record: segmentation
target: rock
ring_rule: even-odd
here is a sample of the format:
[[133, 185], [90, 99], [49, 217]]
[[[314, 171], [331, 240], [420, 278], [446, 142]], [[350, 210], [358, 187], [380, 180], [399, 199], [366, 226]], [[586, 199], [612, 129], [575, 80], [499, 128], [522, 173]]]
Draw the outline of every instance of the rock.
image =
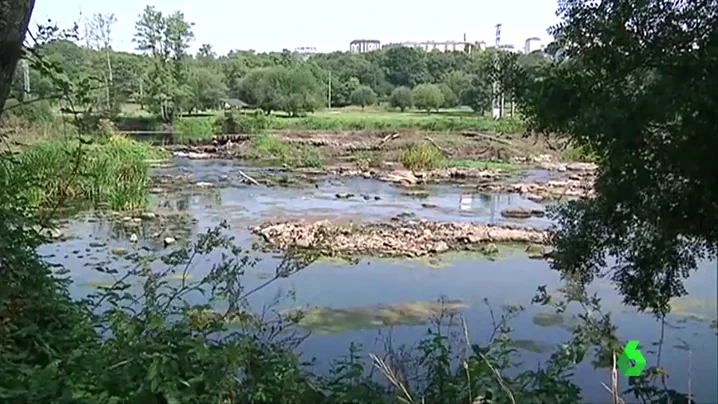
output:
[[152, 212], [143, 212], [140, 214], [140, 218], [144, 220], [152, 220], [156, 218], [156, 214]]
[[200, 188], [209, 188], [214, 187], [214, 184], [209, 182], [198, 182], [194, 185]]
[[431, 247], [430, 252], [435, 253], [441, 253], [445, 252], [449, 250], [449, 245], [445, 242], [441, 241], [436, 243]]
[[111, 254], [117, 256], [124, 256], [128, 254], [129, 252], [130, 251], [124, 248], [114, 248], [110, 250]]
[[418, 179], [414, 173], [408, 170], [396, 170], [391, 172], [385, 173], [381, 173], [378, 177], [379, 180], [390, 182], [408, 184], [412, 185], [417, 183]]
[[380, 196], [376, 196], [375, 195], [374, 200], [381, 200], [381, 197]]
[[423, 198], [428, 198], [430, 195], [428, 191], [422, 190], [416, 190], [412, 191], [408, 191], [403, 193], [404, 195], [412, 197]]
[[166, 247], [175, 243], [176, 242], [175, 238], [171, 237], [167, 237], [164, 239], [164, 243], [165, 247]]
[[536, 209], [531, 209], [523, 207], [510, 207], [501, 211], [501, 215], [506, 218], [520, 218], [522, 219], [529, 218], [533, 216], [543, 216], [544, 214], [542, 210]]
[[545, 247], [541, 245], [537, 244], [529, 244], [526, 249], [525, 251], [529, 256], [529, 258], [536, 259], [541, 259], [544, 257], [545, 253]]
[[368, 200], [373, 199], [368, 195], [362, 195], [362, 196], [364, 200]]
[[534, 202], [539, 202], [543, 201], [544, 198], [541, 196], [536, 194], [528, 193], [523, 196], [527, 199]]
[[483, 253], [487, 255], [494, 255], [499, 253], [499, 248], [493, 243], [489, 243], [481, 247], [482, 254]]
[[338, 193], [336, 194], [336, 198], [341, 199], [348, 199], [354, 197], [354, 194], [346, 192], [342, 193]]
[[133, 220], [133, 218], [129, 216], [126, 216], [121, 219], [121, 220], [125, 222], [129, 222]]
[[133, 222], [136, 223], [141, 223], [142, 219], [143, 218], [133, 218]]
[[422, 203], [422, 207], [425, 208], [437, 208], [438, 206], [434, 204], [424, 203]]
[[130, 237], [130, 242], [135, 243], [137, 243], [138, 242], [138, 238], [137, 234], [133, 233], [132, 233]]
[[99, 242], [90, 242], [89, 245], [90, 247], [95, 248], [99, 248], [104, 247], [108, 244], [100, 242]]

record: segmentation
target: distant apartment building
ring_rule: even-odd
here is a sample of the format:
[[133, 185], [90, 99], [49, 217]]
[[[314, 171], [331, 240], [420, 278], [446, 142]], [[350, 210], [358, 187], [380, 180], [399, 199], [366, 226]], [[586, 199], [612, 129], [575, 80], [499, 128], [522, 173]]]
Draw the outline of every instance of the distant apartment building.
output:
[[453, 41], [430, 41], [418, 42], [408, 41], [410, 42], [393, 43], [385, 45], [384, 48], [397, 47], [408, 47], [422, 49], [428, 52], [436, 51], [443, 52], [461, 52], [470, 53], [474, 51], [483, 49], [486, 46], [484, 42]]
[[381, 42], [378, 40], [358, 39], [350, 42], [350, 52], [355, 53], [363, 53], [378, 50], [381, 48]]
[[538, 50], [542, 50], [542, 46], [541, 39], [537, 37], [531, 37], [526, 39], [524, 46], [524, 53], [528, 54]]
[[318, 53], [317, 49], [314, 47], [298, 47], [293, 51], [297, 54], [304, 60], [305, 60], [312, 56], [313, 55]]

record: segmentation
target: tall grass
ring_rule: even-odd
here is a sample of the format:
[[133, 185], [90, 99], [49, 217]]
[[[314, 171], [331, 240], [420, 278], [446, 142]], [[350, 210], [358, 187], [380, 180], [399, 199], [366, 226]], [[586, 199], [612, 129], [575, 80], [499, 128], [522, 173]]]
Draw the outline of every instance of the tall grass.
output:
[[27, 189], [31, 202], [41, 208], [50, 206], [62, 199], [68, 203], [100, 205], [119, 210], [135, 209], [144, 206], [147, 201], [147, 188], [149, 180], [149, 168], [147, 160], [166, 157], [165, 153], [145, 144], [137, 142], [123, 136], [113, 135], [102, 142], [79, 146], [79, 142], [65, 138], [48, 140], [38, 143], [20, 155], [19, 162], [14, 169], [23, 170], [38, 180], [37, 185]]
[[292, 144], [277, 136], [262, 134], [253, 138], [253, 149], [259, 159], [264, 160], [268, 163], [284, 165], [295, 167], [321, 167], [324, 162], [323, 157], [316, 148], [297, 144]]
[[405, 168], [416, 171], [432, 170], [442, 168], [446, 166], [447, 160], [443, 152], [433, 145], [427, 142], [420, 143], [413, 143], [405, 147], [400, 156], [400, 161]]

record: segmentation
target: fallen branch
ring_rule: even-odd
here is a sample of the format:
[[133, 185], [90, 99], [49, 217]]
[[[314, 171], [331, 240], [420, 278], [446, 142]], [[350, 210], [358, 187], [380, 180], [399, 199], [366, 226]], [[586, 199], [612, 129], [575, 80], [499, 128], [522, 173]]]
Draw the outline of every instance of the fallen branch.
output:
[[438, 145], [431, 137], [427, 136], [425, 136], [425, 140], [429, 141], [432, 145], [442, 152], [448, 156], [450, 156], [452, 153]]
[[251, 177], [249, 176], [241, 170], [238, 170], [239, 174], [247, 180], [251, 182], [252, 184], [256, 185], [260, 185], [260, 183]]

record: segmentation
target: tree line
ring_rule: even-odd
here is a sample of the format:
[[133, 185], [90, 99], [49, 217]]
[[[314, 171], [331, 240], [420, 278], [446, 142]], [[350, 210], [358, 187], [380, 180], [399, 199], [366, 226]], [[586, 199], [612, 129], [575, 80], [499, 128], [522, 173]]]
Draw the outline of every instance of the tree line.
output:
[[[112, 49], [112, 26], [117, 21], [113, 14], [97, 14], [81, 24], [76, 37], [39, 43], [36, 48], [47, 60], [57, 65], [72, 84], [92, 82], [97, 89], [86, 103], [100, 111], [117, 112], [122, 104], [132, 101], [170, 121], [178, 113], [216, 108], [222, 99], [239, 99], [266, 112], [283, 111], [293, 115], [309, 112], [325, 106], [342, 107], [349, 105], [365, 106], [384, 102], [402, 110], [413, 107], [429, 111], [444, 107], [467, 106], [480, 113], [491, 109], [494, 81], [504, 87], [513, 84], [508, 82], [512, 68], [537, 66], [548, 60], [542, 52], [525, 55], [491, 50], [469, 54], [462, 52], [429, 52], [419, 49], [400, 47], [366, 53], [335, 52], [308, 56], [289, 51], [261, 53], [250, 50], [234, 50], [225, 55], [217, 55], [210, 44], [202, 44], [194, 56], [188, 51], [194, 39], [193, 24], [182, 12], [164, 13], [152, 6], [147, 6], [138, 18], [133, 40], [138, 53], [119, 52]], [[56, 89], [36, 68], [30, 68], [30, 95], [49, 99]], [[23, 73], [15, 74], [12, 98], [23, 98]]]

